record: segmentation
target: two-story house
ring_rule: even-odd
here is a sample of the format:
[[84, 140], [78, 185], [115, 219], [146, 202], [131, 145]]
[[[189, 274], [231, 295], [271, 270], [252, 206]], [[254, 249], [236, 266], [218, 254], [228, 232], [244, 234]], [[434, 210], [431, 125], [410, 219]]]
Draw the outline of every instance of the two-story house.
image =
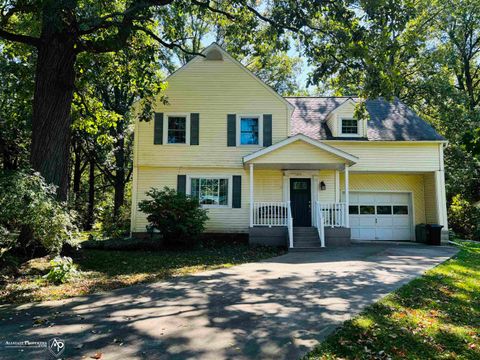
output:
[[269, 87], [216, 44], [212, 44], [203, 51], [204, 57], [197, 56], [168, 78], [167, 105], [157, 100], [153, 122], [136, 122], [135, 133], [131, 231], [134, 236], [146, 233], [147, 217], [138, 210], [138, 202], [146, 197], [144, 193], [152, 187], [161, 188], [168, 186], [196, 197], [208, 211], [207, 233], [249, 233], [251, 243], [284, 244], [295, 248], [347, 243], [351, 240], [415, 240], [415, 225], [421, 223], [437, 223], [443, 225], [446, 236], [447, 224], [443, 152], [446, 142], [434, 129], [400, 101], [390, 102], [380, 99], [366, 101], [367, 120], [355, 118], [354, 112], [358, 99], [351, 97], [282, 97]]

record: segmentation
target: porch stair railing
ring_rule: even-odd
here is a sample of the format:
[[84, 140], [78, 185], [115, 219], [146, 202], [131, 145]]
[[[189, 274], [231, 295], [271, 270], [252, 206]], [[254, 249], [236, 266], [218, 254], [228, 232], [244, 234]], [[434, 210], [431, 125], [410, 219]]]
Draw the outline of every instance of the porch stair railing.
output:
[[289, 248], [293, 248], [294, 247], [293, 242], [293, 220], [292, 216], [290, 200], [287, 203], [287, 217], [288, 215], [287, 222], [288, 232], [289, 244]]
[[318, 234], [322, 248], [325, 247], [325, 227], [323, 214], [320, 203], [317, 200], [315, 208], [316, 221], [316, 223]]

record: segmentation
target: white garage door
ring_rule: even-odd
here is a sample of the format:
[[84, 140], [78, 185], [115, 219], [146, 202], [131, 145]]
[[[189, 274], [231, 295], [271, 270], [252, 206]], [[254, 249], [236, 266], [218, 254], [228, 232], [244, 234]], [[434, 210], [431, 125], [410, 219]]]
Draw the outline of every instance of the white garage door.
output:
[[406, 193], [360, 192], [350, 192], [350, 205], [349, 209], [350, 223], [352, 239], [367, 240], [413, 240], [412, 233], [412, 223], [410, 194]]

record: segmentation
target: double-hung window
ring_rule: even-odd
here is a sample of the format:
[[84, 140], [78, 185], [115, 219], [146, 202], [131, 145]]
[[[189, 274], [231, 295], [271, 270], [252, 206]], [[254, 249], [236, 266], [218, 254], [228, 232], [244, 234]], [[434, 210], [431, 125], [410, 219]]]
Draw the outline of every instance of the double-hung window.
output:
[[342, 119], [341, 120], [341, 134], [344, 135], [357, 135], [359, 134], [358, 121], [357, 119], [349, 118], [344, 118]]
[[168, 116], [167, 123], [167, 144], [187, 144], [187, 116]]
[[190, 177], [190, 194], [199, 200], [200, 204], [207, 207], [210, 206], [214, 207], [219, 206], [229, 206], [229, 178], [212, 178], [194, 177]]
[[258, 117], [240, 117], [240, 145], [260, 145], [259, 129], [260, 131], [260, 121]]

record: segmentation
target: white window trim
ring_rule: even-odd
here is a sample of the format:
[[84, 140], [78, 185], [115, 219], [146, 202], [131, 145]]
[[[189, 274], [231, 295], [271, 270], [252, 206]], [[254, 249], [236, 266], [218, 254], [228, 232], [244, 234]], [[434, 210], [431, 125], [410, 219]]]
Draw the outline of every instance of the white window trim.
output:
[[[163, 144], [171, 146], [181, 146], [190, 145], [190, 114], [188, 113], [168, 113], [164, 114], [165, 118], [163, 124]], [[186, 139], [185, 143], [168, 143], [168, 127], [169, 117], [185, 117], [186, 119]]]
[[[337, 121], [338, 125], [338, 136], [341, 137], [361, 137], [362, 135], [362, 127], [363, 125], [362, 120], [356, 119], [355, 117], [351, 116], [352, 117], [343, 116], [341, 117], [339, 116]], [[356, 134], [348, 133], [343, 133], [342, 130], [342, 124], [343, 120], [356, 120], [357, 122], [357, 132]]]
[[226, 208], [232, 208], [233, 183], [233, 176], [229, 175], [208, 175], [196, 174], [188, 175], [187, 174], [186, 194], [191, 195], [191, 178], [214, 179], [228, 179], [228, 201], [227, 205], [201, 205], [202, 208], [210, 209], [221, 208], [225, 209]]
[[[237, 146], [246, 147], [263, 147], [263, 115], [261, 114], [237, 114], [236, 121], [236, 140]], [[241, 119], [244, 118], [258, 118], [259, 127], [258, 125], [259, 137], [258, 135], [259, 143], [257, 144], [241, 144]]]

